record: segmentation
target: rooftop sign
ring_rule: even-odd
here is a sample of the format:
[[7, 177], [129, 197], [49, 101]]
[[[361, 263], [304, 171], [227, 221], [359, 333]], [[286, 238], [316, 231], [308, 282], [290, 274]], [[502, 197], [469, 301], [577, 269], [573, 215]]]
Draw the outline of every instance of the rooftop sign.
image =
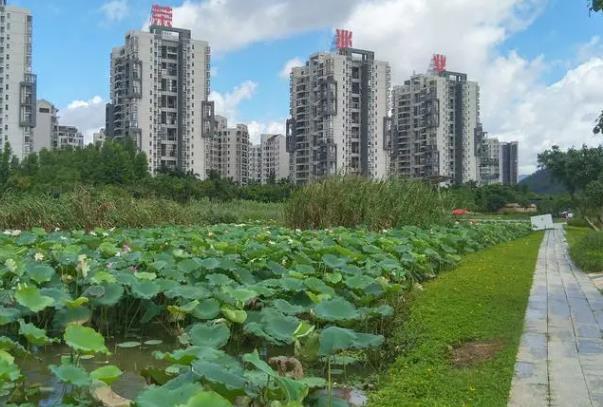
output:
[[154, 25], [166, 27], [172, 27], [172, 22], [173, 18], [172, 7], [165, 7], [158, 5], [152, 5], [151, 21], [151, 25]]
[[337, 29], [336, 31], [335, 44], [337, 49], [353, 48], [352, 47], [352, 39], [353, 35], [352, 31]]
[[447, 59], [445, 55], [439, 54], [434, 54], [432, 62], [434, 72], [439, 73], [444, 72], [446, 69]]

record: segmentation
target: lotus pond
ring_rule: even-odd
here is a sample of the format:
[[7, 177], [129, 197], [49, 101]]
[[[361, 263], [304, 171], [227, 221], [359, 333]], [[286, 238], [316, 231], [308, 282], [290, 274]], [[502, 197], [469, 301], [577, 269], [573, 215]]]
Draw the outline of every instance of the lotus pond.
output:
[[406, 290], [458, 262], [462, 254], [525, 235], [531, 231], [527, 223], [440, 226], [426, 230], [411, 227], [374, 233], [363, 230], [338, 229], [307, 231], [251, 225], [220, 225], [202, 228], [177, 227], [83, 232], [46, 232], [40, 229], [26, 232], [8, 232], [0, 236], [0, 405], [129, 405], [125, 395], [138, 407], [201, 406], [345, 406], [350, 372], [371, 370], [388, 333], [388, 321]]

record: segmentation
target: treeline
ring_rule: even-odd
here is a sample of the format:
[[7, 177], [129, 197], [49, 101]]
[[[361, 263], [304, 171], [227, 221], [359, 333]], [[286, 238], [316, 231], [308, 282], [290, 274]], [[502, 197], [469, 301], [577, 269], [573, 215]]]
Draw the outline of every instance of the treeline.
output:
[[589, 217], [595, 222], [603, 224], [603, 146], [591, 147], [584, 146], [580, 149], [572, 148], [563, 152], [559, 147], [555, 146], [553, 148], [544, 152], [538, 156], [539, 165], [550, 172], [552, 177], [564, 185], [569, 192], [573, 206], [584, 216]]
[[6, 146], [0, 157], [0, 193], [24, 193], [47, 194], [57, 197], [62, 194], [72, 192], [81, 186], [102, 188], [107, 187], [119, 187], [136, 198], [161, 198], [184, 202], [206, 199], [218, 201], [249, 200], [264, 202], [282, 202], [288, 198], [294, 188], [291, 184], [283, 181], [270, 183], [265, 185], [253, 184], [242, 186], [220, 177], [215, 173], [210, 173], [208, 179], [200, 180], [193, 174], [165, 171], [153, 177], [149, 174], [146, 155], [138, 151], [131, 140], [120, 142], [106, 142], [102, 145], [89, 145], [83, 148], [69, 148], [53, 151], [45, 150], [28, 156], [20, 162], [11, 153], [10, 146]]

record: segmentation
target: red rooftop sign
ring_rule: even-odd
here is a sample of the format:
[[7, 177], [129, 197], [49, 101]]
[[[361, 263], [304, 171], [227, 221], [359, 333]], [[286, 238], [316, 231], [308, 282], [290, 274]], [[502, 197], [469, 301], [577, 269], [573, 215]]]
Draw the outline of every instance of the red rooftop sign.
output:
[[447, 59], [445, 55], [439, 54], [435, 54], [433, 57], [433, 68], [436, 73], [440, 73], [445, 71], [446, 69]]
[[172, 27], [172, 23], [173, 15], [171, 7], [165, 7], [158, 5], [152, 5], [151, 21], [151, 25], [156, 25], [166, 27]]
[[353, 35], [352, 31], [337, 29], [336, 32], [336, 39], [335, 37], [336, 48], [339, 49], [352, 48], [352, 39]]

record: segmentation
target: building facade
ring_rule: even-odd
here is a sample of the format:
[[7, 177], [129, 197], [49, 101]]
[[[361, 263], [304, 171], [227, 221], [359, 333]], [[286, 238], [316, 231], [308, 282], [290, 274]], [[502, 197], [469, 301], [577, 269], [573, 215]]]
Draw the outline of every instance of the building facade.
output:
[[52, 145], [54, 149], [75, 148], [79, 148], [83, 147], [84, 143], [84, 136], [76, 127], [72, 126], [67, 126], [59, 125], [57, 129], [56, 146]]
[[508, 185], [516, 185], [518, 182], [518, 142], [506, 142], [501, 144], [502, 166], [502, 180], [503, 184]]
[[46, 100], [37, 100], [37, 113], [36, 126], [33, 130], [33, 152], [39, 152], [43, 149], [51, 150], [51, 149], [56, 148], [57, 142], [58, 120], [57, 116], [58, 110], [53, 104]]
[[101, 145], [105, 142], [106, 138], [105, 128], [101, 128], [99, 131], [94, 133], [93, 136], [93, 144], [100, 145]]
[[33, 151], [34, 147], [33, 134], [33, 129], [36, 125], [36, 95], [37, 81], [36, 76], [32, 72], [32, 30], [33, 26], [31, 12], [26, 9], [6, 4], [6, 0], [0, 0], [0, 51], [0, 101], [0, 149], [8, 142], [14, 155], [21, 159]]
[[249, 167], [249, 134], [247, 126], [243, 124], [238, 124], [234, 127], [228, 127], [226, 118], [220, 116], [216, 116], [216, 121], [215, 134], [210, 140], [208, 159], [209, 168], [219, 174], [222, 178], [226, 178], [240, 184], [247, 184], [250, 176]]
[[484, 138], [481, 145], [480, 162], [480, 185], [502, 184], [503, 182], [502, 175], [503, 177], [502, 166], [502, 155], [501, 144], [497, 138]]
[[394, 87], [393, 93], [391, 175], [413, 178], [431, 179], [435, 182], [460, 184], [480, 180], [479, 153], [483, 132], [480, 122], [479, 87], [477, 83], [468, 80], [466, 74], [445, 71], [414, 75], [401, 86]]
[[360, 175], [376, 179], [385, 178], [388, 172], [390, 143], [386, 127], [389, 110], [391, 73], [388, 63], [375, 60], [374, 52], [350, 48], [342, 48], [335, 52], [313, 54], [303, 67], [292, 68], [290, 84], [290, 118], [287, 123], [287, 150], [290, 155], [290, 177], [293, 182], [301, 184], [335, 174]]
[[[254, 145], [250, 143], [248, 156], [249, 158], [249, 182], [253, 182], [257, 183], [261, 182], [261, 145]], [[289, 164], [287, 161], [287, 168]]]
[[250, 145], [249, 152], [249, 180], [266, 184], [264, 183], [274, 182], [289, 178], [290, 161], [287, 149], [285, 136], [277, 134], [262, 134], [260, 145]]
[[107, 106], [106, 119], [106, 137], [115, 139], [131, 137], [148, 157], [150, 173], [154, 173], [160, 169], [179, 170], [205, 178], [209, 168], [206, 158], [214, 123], [213, 105], [208, 99], [210, 88], [210, 48], [207, 42], [191, 39], [191, 31], [152, 24], [148, 32], [132, 31], [126, 35], [124, 46], [113, 49], [111, 56], [111, 103]]

